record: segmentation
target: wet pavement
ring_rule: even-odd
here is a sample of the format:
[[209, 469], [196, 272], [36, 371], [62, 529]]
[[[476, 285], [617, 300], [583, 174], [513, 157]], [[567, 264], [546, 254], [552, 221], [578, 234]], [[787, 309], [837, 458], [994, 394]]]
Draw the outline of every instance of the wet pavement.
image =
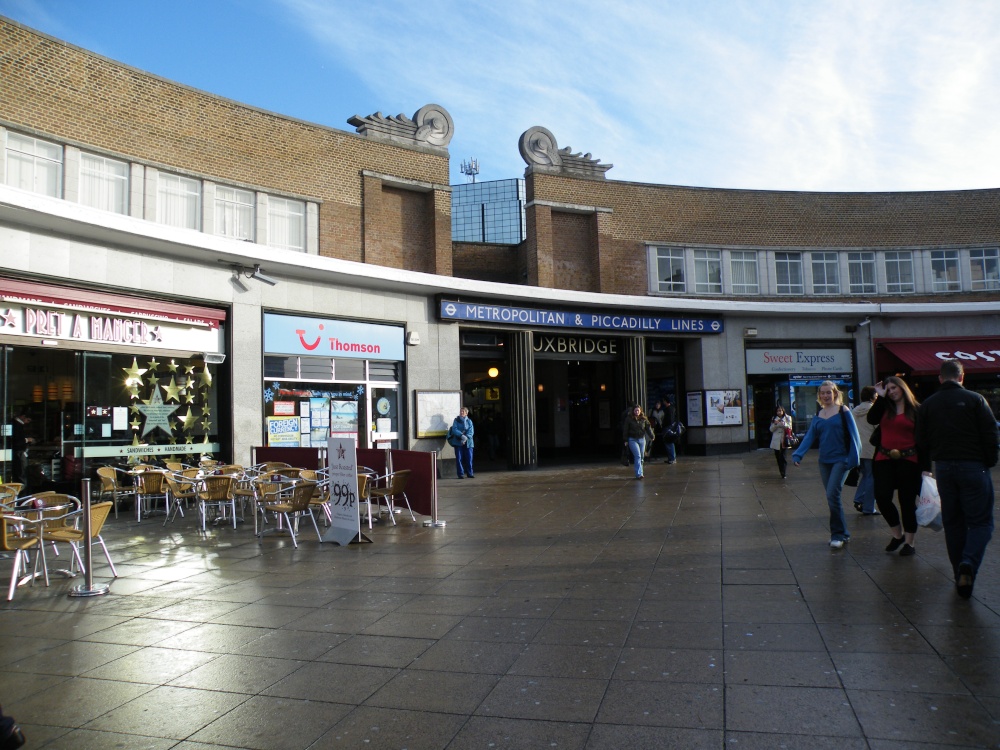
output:
[[[644, 482], [632, 481], [630, 469], [608, 464], [523, 472], [502, 472], [440, 481], [440, 529], [405, 520], [373, 530], [374, 544], [339, 548], [303, 533], [297, 551], [286, 538], [254, 538], [252, 523], [198, 533], [194, 513], [163, 528], [161, 520], [111, 519], [104, 533], [120, 575], [107, 597], [80, 600], [65, 595], [79, 580], [19, 589], [13, 602], [0, 604], [0, 703], [21, 722], [31, 748], [137, 748], [190, 750], [229, 747], [274, 750], [309, 748], [659, 748], [816, 749], [1000, 748], [1000, 541], [992, 544], [969, 602], [956, 596], [941, 534], [920, 530], [913, 558], [883, 552], [890, 535], [882, 518], [857, 515], [844, 491], [851, 542], [840, 551], [828, 548], [827, 511], [813, 457], [781, 481], [769, 450], [739, 456], [681, 457], [676, 465], [649, 465]], [[108, 571], [95, 548], [97, 582]]]

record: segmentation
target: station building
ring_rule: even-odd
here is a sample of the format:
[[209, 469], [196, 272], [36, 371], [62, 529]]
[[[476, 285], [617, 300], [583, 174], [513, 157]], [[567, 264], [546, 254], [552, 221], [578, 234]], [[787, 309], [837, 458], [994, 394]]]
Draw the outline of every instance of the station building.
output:
[[476, 450], [513, 469], [530, 469], [554, 460], [601, 460], [618, 454], [622, 410], [670, 395], [688, 426], [686, 450], [701, 453], [746, 451], [766, 444], [768, 418], [776, 401], [794, 411], [798, 430], [813, 416], [817, 383], [833, 378], [849, 393], [888, 374], [905, 373], [921, 397], [932, 391], [941, 358], [963, 359], [971, 385], [1000, 409], [1000, 190], [899, 193], [814, 193], [712, 189], [608, 180], [611, 165], [562, 147], [545, 127], [530, 128], [516, 144], [526, 164], [525, 175], [494, 183], [450, 186], [448, 145], [456, 126], [445, 107], [429, 103], [410, 116], [351, 116], [352, 132], [268, 112], [144, 73], [0, 17], [0, 370], [3, 477], [13, 478], [14, 417], [31, 417], [33, 479], [69, 483], [108, 461], [209, 453], [246, 464], [255, 445], [320, 445], [330, 433], [355, 435], [359, 445], [439, 451], [450, 460], [443, 433], [461, 403], [471, 408], [481, 436]]

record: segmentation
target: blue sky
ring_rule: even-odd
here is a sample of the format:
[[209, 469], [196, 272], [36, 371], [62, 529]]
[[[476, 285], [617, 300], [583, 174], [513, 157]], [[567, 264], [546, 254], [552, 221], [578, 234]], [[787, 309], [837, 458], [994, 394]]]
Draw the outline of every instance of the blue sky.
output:
[[835, 191], [928, 190], [999, 187], [1000, 179], [1000, 2], [989, 0], [467, 0], [0, 0], [0, 13], [53, 36], [157, 75], [278, 113], [345, 130], [352, 115], [413, 113], [428, 102], [442, 105], [453, 115], [452, 182], [465, 182], [458, 169], [462, 159], [478, 158], [481, 181], [521, 176], [525, 167], [516, 147], [521, 133], [536, 124], [551, 130], [560, 145], [615, 165], [608, 179], [710, 187]]

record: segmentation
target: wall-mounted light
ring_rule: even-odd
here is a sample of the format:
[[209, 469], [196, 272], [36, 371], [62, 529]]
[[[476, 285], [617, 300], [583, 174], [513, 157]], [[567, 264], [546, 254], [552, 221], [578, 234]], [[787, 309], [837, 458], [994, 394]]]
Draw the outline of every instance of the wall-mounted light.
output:
[[490, 367], [487, 372], [488, 376], [491, 378], [497, 378], [499, 375], [499, 369], [496, 367]]
[[758, 334], [758, 329], [755, 327], [749, 327], [744, 329], [744, 337], [756, 337]]
[[606, 384], [602, 383], [601, 383], [599, 387], [601, 392], [605, 392], [607, 387], [606, 388]]
[[540, 383], [537, 386], [537, 391], [540, 393], [544, 391], [544, 385]]

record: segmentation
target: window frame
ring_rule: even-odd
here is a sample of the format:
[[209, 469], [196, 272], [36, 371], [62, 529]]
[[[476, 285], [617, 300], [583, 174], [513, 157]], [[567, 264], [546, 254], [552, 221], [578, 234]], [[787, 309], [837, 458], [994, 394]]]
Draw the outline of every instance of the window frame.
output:
[[[42, 195], [61, 199], [64, 193], [65, 148], [62, 144], [7, 130], [3, 154], [5, 162], [4, 181], [8, 186]], [[39, 176], [46, 173], [39, 171], [39, 165], [55, 167], [54, 177], [50, 174], [52, 185], [51, 190], [39, 189]], [[16, 184], [12, 181], [12, 155], [19, 164], [18, 175], [22, 177]], [[23, 170], [30, 164], [30, 188], [24, 184]], [[39, 146], [49, 148], [53, 153], [47, 155], [39, 152]], [[12, 142], [22, 141], [24, 147], [13, 146]]]
[[[157, 174], [156, 195], [156, 222], [162, 224], [178, 228], [191, 229], [198, 231], [202, 231], [202, 220], [203, 188], [201, 180], [173, 173], [161, 172]], [[170, 198], [175, 198], [184, 202], [193, 201], [193, 206], [189, 205], [185, 207], [185, 212], [189, 211], [193, 220], [193, 224], [168, 220], [167, 209], [172, 206], [165, 205]]]
[[[245, 241], [255, 242], [256, 232], [256, 195], [255, 191], [224, 185], [215, 185], [214, 189], [213, 210], [213, 233], [218, 236]], [[245, 233], [237, 231], [226, 231], [227, 224], [234, 223], [225, 219], [231, 214], [236, 216], [235, 224], [238, 231], [241, 209], [245, 210], [248, 215], [244, 217]], [[233, 198], [223, 197], [226, 192], [232, 193]], [[247, 201], [242, 202], [235, 199], [243, 196]]]
[[[803, 253], [799, 251], [774, 251], [775, 273], [775, 294], [781, 296], [800, 296], [805, 294], [805, 287]], [[798, 277], [797, 282], [791, 278], [794, 274], [789, 272], [796, 270]], [[783, 268], [788, 281], [782, 282]]]
[[[959, 251], [952, 249], [930, 250], [929, 257], [929, 266], [931, 285], [931, 291], [937, 293], [962, 291], [962, 283]], [[948, 277], [952, 275], [953, 271], [953, 278]]]
[[[848, 293], [854, 295], [873, 295], [878, 293], [877, 255], [875, 251], [847, 251]], [[861, 281], [855, 283], [855, 269], [860, 269]], [[869, 272], [871, 277], [870, 282], [864, 278]]]
[[[969, 253], [970, 291], [984, 291], [1000, 289], [1000, 248], [970, 248]], [[993, 273], [989, 273], [988, 264], [992, 261]], [[978, 279], [976, 271], [978, 267], [981, 275]]]
[[[809, 260], [811, 279], [811, 289], [813, 294], [823, 296], [833, 296], [841, 294], [840, 271], [840, 263], [841, 253], [837, 251], [811, 251], [809, 255]], [[829, 279], [832, 271], [833, 280]], [[822, 280], [817, 279], [822, 276]]]
[[[686, 293], [686, 259], [687, 253], [685, 248], [664, 246], [654, 246], [655, 280], [657, 293]], [[661, 269], [661, 260], [668, 260], [670, 275], [664, 280]], [[680, 273], [680, 281], [674, 280], [678, 269]]]
[[[723, 291], [723, 265], [722, 250], [698, 248], [692, 250], [692, 259], [694, 270], [694, 292], [698, 294], [721, 295]], [[712, 281], [713, 271], [718, 281]]]
[[[267, 237], [267, 245], [273, 248], [305, 253], [307, 249], [306, 202], [294, 199], [277, 196], [268, 196], [267, 221], [268, 230]], [[287, 209], [291, 206], [299, 207], [301, 211], [296, 222], [299, 226], [301, 238], [301, 246], [292, 245], [288, 242], [276, 242], [275, 221], [280, 219], [289, 220], [292, 215]], [[284, 239], [288, 238], [287, 231]]]
[[[79, 171], [80, 175], [78, 197], [78, 203], [99, 210], [125, 215], [129, 214], [130, 184], [130, 166], [128, 162], [88, 152], [80, 152]], [[90, 182], [96, 182], [103, 190], [97, 201], [92, 198], [88, 200]], [[97, 161], [105, 171], [89, 170], [87, 162], [91, 160]], [[106, 168], [110, 165], [122, 167], [122, 174], [113, 174]], [[119, 207], [109, 207], [107, 197], [121, 200]]]
[[[730, 250], [729, 255], [730, 281], [730, 290], [732, 294], [750, 296], [760, 295], [760, 279], [759, 252], [755, 250]], [[744, 269], [752, 268], [753, 284], [737, 281], [746, 277], [744, 270], [737, 271], [737, 268]]]
[[[913, 251], [909, 250], [883, 250], [882, 255], [882, 265], [885, 275], [885, 288], [886, 294], [910, 294], [916, 292], [916, 278]], [[903, 275], [897, 272], [905, 266], [909, 271], [909, 282], [902, 281]], [[892, 269], [897, 269], [894, 273]]]

